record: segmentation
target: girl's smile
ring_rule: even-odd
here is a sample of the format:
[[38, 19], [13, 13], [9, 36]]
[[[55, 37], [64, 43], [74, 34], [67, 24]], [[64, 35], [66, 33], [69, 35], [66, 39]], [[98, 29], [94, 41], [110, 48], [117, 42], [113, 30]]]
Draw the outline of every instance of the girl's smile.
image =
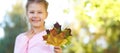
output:
[[41, 19], [37, 19], [33, 18], [30, 20], [35, 23], [41, 22]]

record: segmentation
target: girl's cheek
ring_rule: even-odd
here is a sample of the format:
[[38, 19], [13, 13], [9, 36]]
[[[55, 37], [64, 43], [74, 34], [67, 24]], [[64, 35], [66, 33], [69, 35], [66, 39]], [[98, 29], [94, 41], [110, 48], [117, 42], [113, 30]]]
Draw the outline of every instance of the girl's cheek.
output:
[[29, 21], [33, 20], [32, 19], [32, 16], [28, 16]]
[[45, 19], [45, 15], [43, 14], [40, 15], [40, 16], [43, 21]]
[[31, 14], [29, 14], [28, 17], [29, 18], [31, 19], [33, 15]]

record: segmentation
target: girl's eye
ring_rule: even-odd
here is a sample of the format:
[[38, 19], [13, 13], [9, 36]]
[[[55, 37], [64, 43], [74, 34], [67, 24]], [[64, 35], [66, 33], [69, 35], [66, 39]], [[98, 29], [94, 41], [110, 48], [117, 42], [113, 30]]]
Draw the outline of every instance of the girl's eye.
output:
[[43, 12], [39, 12], [37, 13], [41, 13]]
[[35, 12], [29, 12], [33, 14]]

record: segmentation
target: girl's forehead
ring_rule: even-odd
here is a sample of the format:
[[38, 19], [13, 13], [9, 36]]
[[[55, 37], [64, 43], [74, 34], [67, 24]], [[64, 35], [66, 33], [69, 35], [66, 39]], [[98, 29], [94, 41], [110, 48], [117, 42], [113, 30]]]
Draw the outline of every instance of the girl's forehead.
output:
[[32, 9], [37, 10], [45, 10], [45, 5], [41, 3], [32, 3], [28, 6], [28, 10]]

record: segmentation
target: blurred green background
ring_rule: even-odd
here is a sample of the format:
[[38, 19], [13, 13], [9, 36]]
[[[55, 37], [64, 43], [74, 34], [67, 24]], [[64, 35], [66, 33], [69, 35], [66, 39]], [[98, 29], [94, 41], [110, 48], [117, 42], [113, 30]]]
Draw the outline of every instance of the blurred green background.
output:
[[[70, 20], [69, 23], [68, 23], [61, 21], [62, 22], [66, 24], [63, 24], [63, 28], [67, 26], [68, 27], [72, 29], [72, 34], [73, 36], [71, 40], [71, 44], [64, 46], [63, 51], [63, 53], [120, 53], [120, 12], [119, 14], [120, 8], [120, 0], [67, 0], [65, 1], [69, 4], [67, 8], [63, 8], [62, 12], [69, 17], [73, 17], [70, 19], [74, 19], [75, 20]], [[4, 20], [1, 24], [0, 22], [0, 28], [1, 26], [4, 30], [4, 37], [2, 38], [0, 38], [0, 53], [13, 53], [14, 48], [14, 44], [16, 36], [19, 34], [28, 30], [28, 25], [26, 21], [27, 21], [25, 15], [25, 9], [23, 5], [22, 6], [23, 2], [19, 1], [18, 1], [12, 6], [12, 10], [10, 11], [6, 11], [4, 18]], [[61, 1], [60, 5], [64, 5]], [[69, 18], [67, 18], [65, 19], [69, 20]], [[72, 15], [74, 16], [69, 16], [71, 15], [72, 12]], [[49, 3], [51, 2], [53, 1], [49, 1]], [[51, 23], [50, 27], [52, 25]]]

